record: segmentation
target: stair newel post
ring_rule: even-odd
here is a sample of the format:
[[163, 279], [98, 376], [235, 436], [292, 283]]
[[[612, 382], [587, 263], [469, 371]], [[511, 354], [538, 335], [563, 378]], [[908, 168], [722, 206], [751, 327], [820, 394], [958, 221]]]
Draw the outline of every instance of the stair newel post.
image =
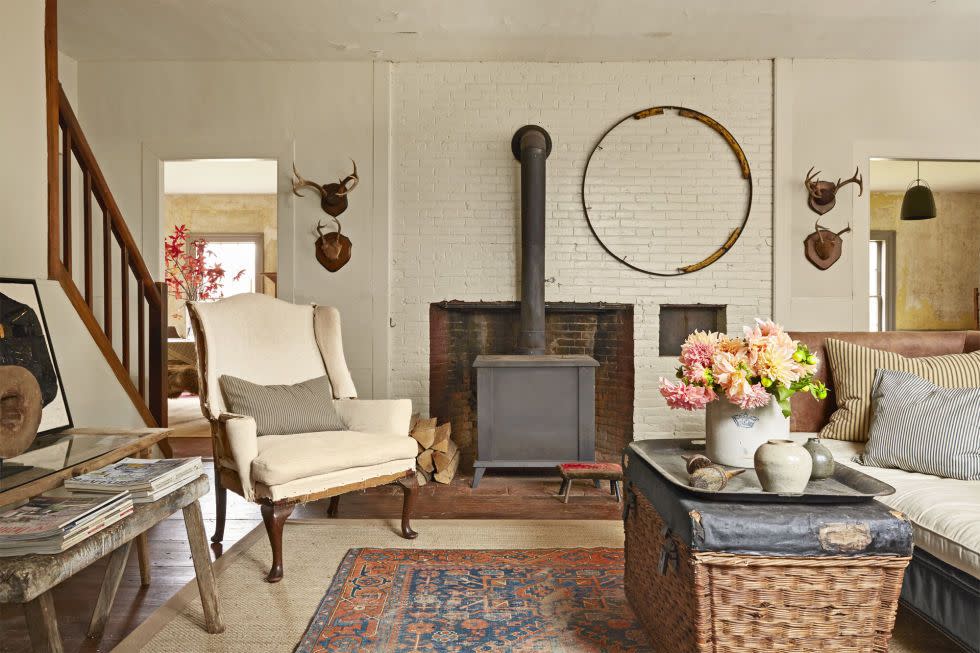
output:
[[149, 389], [148, 406], [159, 427], [166, 427], [168, 422], [167, 405], [167, 353], [168, 295], [166, 283], [156, 281], [153, 285], [160, 302], [149, 301], [149, 331], [148, 335], [149, 345]]

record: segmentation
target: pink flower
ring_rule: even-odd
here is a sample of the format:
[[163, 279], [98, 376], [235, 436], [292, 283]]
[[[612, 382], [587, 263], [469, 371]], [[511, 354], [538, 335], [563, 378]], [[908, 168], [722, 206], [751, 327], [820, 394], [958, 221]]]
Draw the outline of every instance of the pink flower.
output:
[[687, 367], [692, 367], [696, 365], [700, 365], [705, 368], [710, 365], [720, 339], [719, 333], [699, 331], [698, 330], [689, 335], [681, 347], [680, 362]]
[[698, 383], [703, 384], [707, 383], [711, 380], [708, 375], [709, 369], [700, 363], [695, 363], [690, 366], [684, 368], [684, 380], [691, 383]]
[[729, 397], [731, 401], [743, 409], [753, 409], [762, 407], [767, 405], [771, 399], [771, 395], [766, 390], [759, 382], [742, 388], [736, 397]]
[[682, 409], [691, 411], [702, 409], [709, 403], [717, 398], [713, 388], [709, 387], [679, 383], [672, 383], [661, 377], [660, 382], [660, 393], [666, 400], [668, 406], [674, 409]]

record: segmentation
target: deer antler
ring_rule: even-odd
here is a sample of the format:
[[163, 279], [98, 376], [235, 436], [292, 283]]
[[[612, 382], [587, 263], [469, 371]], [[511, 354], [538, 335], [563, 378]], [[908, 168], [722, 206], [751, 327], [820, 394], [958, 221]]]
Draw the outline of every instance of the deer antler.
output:
[[851, 228], [849, 224], [848, 225], [845, 229], [835, 233], [839, 236], [843, 235], [843, 234], [851, 231]]
[[[359, 178], [357, 171], [356, 163], [352, 158], [353, 172], [346, 177], [340, 180], [340, 189], [337, 190], [335, 194], [341, 196], [348, 194], [356, 188], [359, 182]], [[347, 184], [353, 181], [353, 183], [349, 188]]]
[[819, 197], [819, 193], [815, 192], [815, 183], [818, 179], [820, 172], [819, 170], [814, 173], [814, 167], [811, 167], [806, 176], [805, 182], [804, 183], [805, 187], [810, 195], [815, 198]]
[[859, 187], [859, 196], [863, 195], [863, 179], [857, 167], [854, 176], [842, 182], [839, 178], [835, 188], [835, 193], [842, 187], [851, 183], [856, 183]]
[[[319, 220], [318, 221], [316, 228], [317, 233], [320, 238], [324, 237], [322, 230], [328, 227], [321, 224]], [[332, 218], [336, 225], [336, 233], [340, 234], [342, 230], [341, 222], [336, 218]]]
[[298, 172], [294, 162], [293, 164], [293, 173], [296, 178], [292, 183], [292, 188], [293, 192], [296, 196], [305, 197], [298, 192], [298, 190], [304, 187], [315, 188], [322, 198], [324, 194], [323, 188], [315, 182], [304, 179]]

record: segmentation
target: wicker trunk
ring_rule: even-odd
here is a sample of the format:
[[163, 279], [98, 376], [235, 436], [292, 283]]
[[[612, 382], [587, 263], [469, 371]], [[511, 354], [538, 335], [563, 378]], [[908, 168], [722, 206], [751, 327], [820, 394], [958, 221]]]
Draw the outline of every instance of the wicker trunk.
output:
[[627, 495], [625, 593], [657, 650], [672, 653], [742, 653], [753, 652], [886, 653], [896, 615], [897, 603], [909, 557], [895, 555], [778, 557], [692, 550], [683, 539], [672, 533], [649, 500], [631, 484]]

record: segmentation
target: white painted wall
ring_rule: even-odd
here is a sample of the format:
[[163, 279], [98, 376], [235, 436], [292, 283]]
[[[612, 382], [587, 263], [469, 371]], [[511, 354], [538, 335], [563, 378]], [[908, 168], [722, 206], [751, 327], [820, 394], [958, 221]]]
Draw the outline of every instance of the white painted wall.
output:
[[45, 84], [43, 35], [44, 25], [44, 2], [40, 0], [11, 0], [0, 4], [0, 23], [3, 33], [0, 43], [0, 86], [3, 90], [3, 100], [0, 104], [0, 189], [0, 276], [42, 277], [46, 275], [46, 217], [47, 213], [46, 184]]
[[[58, 283], [44, 280], [47, 274], [47, 223], [44, 46], [44, 0], [10, 0], [0, 4], [0, 23], [3, 27], [3, 37], [0, 41], [0, 87], [5, 90], [0, 108], [0, 218], [0, 277], [38, 278], [39, 289], [74, 424], [81, 426], [142, 426], [143, 422], [132, 403], [122, 390]], [[66, 94], [73, 94], [73, 61], [61, 57], [64, 63]]]
[[[867, 243], [870, 233], [868, 180], [870, 157], [980, 159], [980, 94], [976, 93], [980, 63], [861, 61], [778, 60], [775, 75], [775, 299], [775, 315], [791, 328], [813, 330], [868, 330], [867, 284], [868, 272]], [[853, 232], [844, 236], [844, 252], [839, 262], [827, 271], [819, 271], [804, 259], [802, 241], [813, 229], [816, 215], [808, 209], [802, 181], [811, 165], [823, 171], [823, 178], [849, 177], [857, 164], [864, 175], [866, 192], [860, 199], [852, 185], [838, 196], [836, 207], [821, 219], [821, 224], [838, 232], [850, 223]], [[955, 265], [956, 256], [973, 254], [950, 252], [950, 264]]]
[[[279, 187], [279, 296], [298, 303], [314, 302], [339, 307], [344, 321], [346, 357], [362, 397], [386, 394], [387, 334], [372, 325], [387, 323], [387, 228], [387, 203], [386, 194], [375, 187], [376, 143], [375, 89], [379, 79], [386, 90], [388, 65], [368, 63], [338, 63], [82, 62], [79, 66], [80, 101], [85, 110], [83, 126], [126, 219], [152, 265], [160, 266], [152, 244], [159, 241], [159, 161], [171, 159], [245, 157], [278, 159]], [[290, 191], [291, 166], [294, 161], [303, 176], [326, 184], [350, 173], [352, 157], [363, 174], [361, 184], [350, 198], [350, 208], [342, 215], [343, 231], [353, 240], [353, 258], [340, 272], [330, 274], [314, 259], [315, 224], [325, 218], [315, 197], [295, 198]], [[387, 139], [386, 125], [381, 121], [382, 139]]]
[[[392, 394], [411, 398], [423, 413], [428, 409], [428, 303], [443, 300], [512, 300], [518, 298], [519, 167], [509, 148], [514, 130], [527, 123], [542, 124], [554, 138], [554, 149], [548, 161], [546, 271], [548, 301], [621, 302], [635, 304], [636, 438], [659, 437], [703, 429], [703, 415], [669, 412], [657, 390], [659, 376], [672, 376], [677, 359], [658, 356], [660, 303], [728, 303], [728, 324], [732, 331], [771, 311], [771, 238], [772, 92], [771, 61], [751, 62], [650, 62], [625, 64], [403, 63], [393, 65], [391, 106], [392, 126]], [[755, 198], [746, 231], [730, 253], [702, 272], [669, 279], [652, 277], [629, 269], [603, 251], [589, 231], [581, 205], [580, 188], [584, 164], [596, 140], [615, 121], [642, 108], [665, 103], [702, 110], [725, 125], [745, 149], [755, 180]], [[694, 185], [698, 170], [685, 168], [699, 153], [665, 150], [681, 192], [727, 193], [738, 171], [724, 169]], [[693, 227], [670, 236], [675, 247], [690, 245], [698, 237]], [[628, 185], [612, 190], [627, 205], [636, 200]], [[679, 221], [692, 217], [678, 210]]]

